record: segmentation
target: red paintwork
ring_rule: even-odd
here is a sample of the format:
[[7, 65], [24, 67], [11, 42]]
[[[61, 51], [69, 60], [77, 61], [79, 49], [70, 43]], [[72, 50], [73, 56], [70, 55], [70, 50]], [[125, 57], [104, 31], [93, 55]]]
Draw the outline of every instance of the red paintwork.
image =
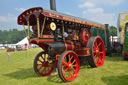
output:
[[[57, 19], [71, 22], [82, 24], [95, 27], [98, 28], [106, 29], [105, 28], [105, 26], [103, 25], [97, 24], [90, 22], [85, 21], [77, 19], [76, 19], [62, 15], [56, 13], [52, 13], [44, 10], [44, 9], [40, 7], [35, 7], [37, 8], [32, 8], [27, 10], [24, 12], [19, 16], [18, 17], [18, 22], [16, 22], [20, 25], [24, 25], [22, 24], [27, 25], [27, 19], [29, 22], [29, 20], [32, 14], [33, 15], [37, 18], [41, 15], [40, 14], [44, 16], [45, 16]], [[31, 22], [30, 25], [32, 25]]]
[[66, 40], [65, 43], [66, 50], [74, 50], [75, 48], [74, 43], [71, 41]]
[[68, 17], [64, 16], [51, 13], [43, 11], [45, 12], [43, 12], [44, 16], [45, 16], [57, 19], [68, 21], [77, 23], [84, 24], [91, 26], [97, 27], [105, 29], [106, 28], [102, 25], [100, 25], [88, 22], [79, 20], [80, 19], [75, 19]]
[[8, 51], [6, 52], [14, 52], [15, 50], [16, 49], [10, 48], [6, 50]]
[[44, 38], [48, 39], [52, 39], [50, 38], [54, 39], [54, 36], [52, 35], [43, 35], [39, 38], [43, 38], [46, 39]]
[[80, 49], [76, 49], [75, 51], [78, 56], [90, 56], [91, 55], [90, 52], [90, 48], [82, 48]]
[[60, 56], [60, 54], [56, 54], [56, 60], [58, 60]]
[[124, 52], [124, 55], [128, 55], [128, 52]]
[[[66, 53], [63, 57], [61, 64], [61, 72], [63, 76], [66, 81], [70, 81], [74, 80], [77, 76], [79, 71], [80, 66], [78, 57], [76, 53], [72, 52], [67, 52], [69, 53]], [[72, 72], [72, 73], [71, 74], [71, 72]]]
[[85, 46], [86, 46], [88, 41], [91, 36], [91, 35], [88, 31], [87, 29], [83, 29], [80, 35], [82, 44]]
[[[34, 14], [37, 18], [38, 15], [39, 14], [43, 11], [43, 8], [39, 7], [35, 7], [37, 8], [31, 8], [25, 11], [21, 14], [18, 16], [18, 18], [17, 22], [19, 25], [23, 25], [24, 22], [24, 25], [27, 25], [27, 23], [26, 19], [29, 19], [29, 17], [25, 17], [32, 14], [33, 12], [33, 16]], [[34, 10], [37, 10], [37, 12], [36, 11]], [[38, 12], [38, 14], [36, 14], [37, 13]]]

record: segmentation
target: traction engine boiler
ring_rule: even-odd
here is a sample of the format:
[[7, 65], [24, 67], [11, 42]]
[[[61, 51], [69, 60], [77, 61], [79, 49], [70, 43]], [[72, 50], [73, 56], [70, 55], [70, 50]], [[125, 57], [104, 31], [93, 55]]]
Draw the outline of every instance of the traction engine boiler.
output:
[[[90, 32], [90, 30], [92, 27], [104, 29], [105, 31], [105, 26], [101, 24], [97, 23], [87, 20], [61, 13], [55, 11], [56, 9], [54, 0], [51, 0], [51, 6], [52, 10], [47, 10], [40, 7], [31, 8], [23, 12], [18, 18], [18, 24], [23, 26], [27, 35], [30, 44], [35, 44], [42, 48], [44, 50], [38, 54], [35, 58], [34, 63], [34, 69], [37, 74], [41, 76], [45, 76], [49, 75], [53, 72], [54, 68], [57, 68], [59, 76], [63, 81], [70, 81], [74, 80], [77, 76], [80, 68], [80, 62], [84, 62], [84, 57], [86, 57], [90, 66], [93, 67], [98, 67], [103, 65], [105, 57], [105, 51], [104, 44], [101, 37], [99, 36], [93, 37]], [[27, 29], [24, 28], [27, 26]]]

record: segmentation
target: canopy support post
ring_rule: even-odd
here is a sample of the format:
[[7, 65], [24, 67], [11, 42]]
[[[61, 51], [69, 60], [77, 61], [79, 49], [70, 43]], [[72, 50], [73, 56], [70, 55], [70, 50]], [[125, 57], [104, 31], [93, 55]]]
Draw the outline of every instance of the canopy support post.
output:
[[41, 36], [42, 36], [45, 24], [46, 20], [46, 15], [44, 18], [42, 29], [41, 32]]
[[63, 40], [65, 43], [64, 31], [64, 23], [62, 23], [62, 30], [63, 36]]
[[27, 21], [28, 29], [28, 39], [30, 39], [30, 25], [29, 21]]
[[39, 18], [37, 18], [37, 23], [38, 33], [38, 37], [40, 37], [40, 27]]

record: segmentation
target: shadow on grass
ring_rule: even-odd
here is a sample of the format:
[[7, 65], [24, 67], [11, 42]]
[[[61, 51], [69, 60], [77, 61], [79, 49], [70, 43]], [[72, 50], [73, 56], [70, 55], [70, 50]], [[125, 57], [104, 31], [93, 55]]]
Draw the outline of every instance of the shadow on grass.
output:
[[105, 61], [113, 61], [117, 62], [118, 61], [123, 61], [123, 60], [122, 56], [111, 56], [113, 57], [106, 56]]
[[60, 78], [57, 72], [53, 72], [55, 73], [52, 73], [52, 75], [49, 75], [47, 79], [48, 81], [58, 83], [64, 83]]
[[103, 77], [102, 80], [108, 85], [128, 85], [128, 75], [121, 75], [119, 76], [113, 76]]
[[122, 57], [122, 53], [110, 53], [112, 54], [108, 57]]
[[[4, 76], [11, 77], [9, 78], [21, 79], [25, 79], [39, 77], [44, 77], [42, 76], [38, 76], [34, 71], [33, 68], [25, 69], [21, 69], [21, 67], [18, 71], [6, 74], [2, 75]], [[59, 83], [63, 83], [63, 82], [60, 78], [57, 72], [55, 71], [50, 75], [48, 76], [43, 76], [45, 77], [47, 77], [47, 80], [51, 82]]]
[[34, 68], [30, 68], [28, 69], [21, 69], [18, 71], [10, 73], [3, 75], [5, 76], [17, 79], [24, 79], [36, 77], [40, 77], [37, 75], [36, 74], [33, 69]]

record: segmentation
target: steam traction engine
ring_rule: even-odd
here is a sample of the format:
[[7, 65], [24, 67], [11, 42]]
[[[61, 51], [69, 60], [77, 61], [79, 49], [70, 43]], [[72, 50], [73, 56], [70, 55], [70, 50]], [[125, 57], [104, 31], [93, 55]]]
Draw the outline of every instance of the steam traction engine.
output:
[[[100, 36], [93, 37], [91, 36], [90, 29], [93, 27], [98, 28], [105, 29], [105, 26], [97, 23], [86, 20], [77, 17], [69, 16], [71, 15], [62, 14], [52, 10], [47, 10], [40, 7], [35, 7], [37, 8], [32, 8], [27, 10], [21, 14], [18, 18], [18, 23], [19, 25], [23, 25], [26, 33], [28, 37], [29, 43], [38, 45], [39, 46], [44, 50], [38, 54], [37, 55], [34, 61], [34, 69], [37, 74], [42, 76], [46, 76], [51, 74], [53, 72], [54, 68], [57, 68], [59, 76], [64, 81], [70, 81], [74, 80], [77, 76], [79, 71], [81, 61], [82, 63], [84, 58], [85, 57], [87, 57], [89, 65], [92, 67], [98, 67], [103, 65], [105, 57], [105, 51], [104, 44]], [[26, 31], [25, 26], [29, 27]], [[83, 59], [81, 59], [79, 58], [83, 58]]]

